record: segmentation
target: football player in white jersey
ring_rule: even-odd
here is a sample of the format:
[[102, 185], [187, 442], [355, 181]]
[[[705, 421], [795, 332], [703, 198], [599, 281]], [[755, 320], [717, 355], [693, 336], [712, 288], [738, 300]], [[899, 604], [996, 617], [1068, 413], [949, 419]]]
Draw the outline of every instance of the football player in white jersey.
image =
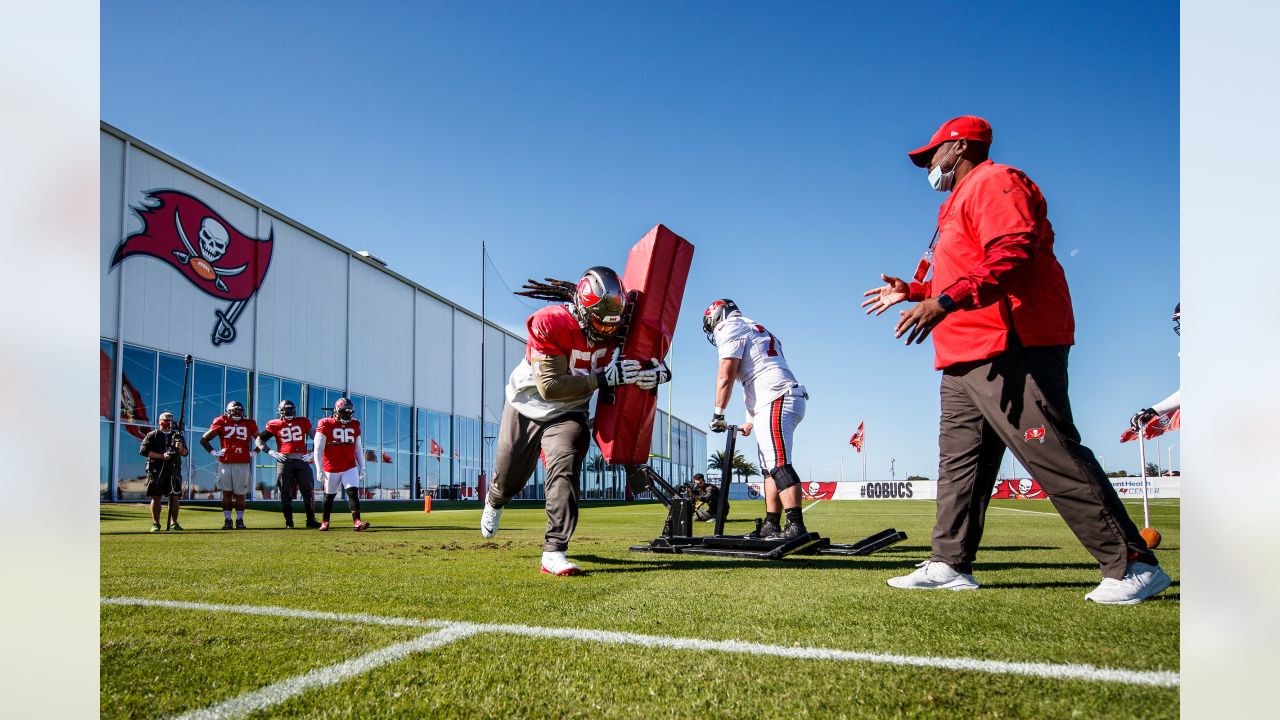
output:
[[[792, 539], [807, 534], [801, 510], [802, 483], [792, 464], [794, 429], [804, 417], [808, 395], [788, 367], [779, 341], [761, 325], [743, 315], [731, 299], [718, 299], [704, 311], [703, 329], [708, 339], [716, 348], [719, 359], [714, 412], [710, 427], [715, 432], [725, 432], [727, 425], [724, 414], [735, 380], [742, 383], [747, 412], [739, 432], [746, 437], [757, 424], [761, 429], [756, 436], [759, 448], [761, 469], [765, 479], [766, 519], [758, 532], [746, 536], [768, 539]], [[785, 529], [779, 527], [783, 512], [788, 520]]]

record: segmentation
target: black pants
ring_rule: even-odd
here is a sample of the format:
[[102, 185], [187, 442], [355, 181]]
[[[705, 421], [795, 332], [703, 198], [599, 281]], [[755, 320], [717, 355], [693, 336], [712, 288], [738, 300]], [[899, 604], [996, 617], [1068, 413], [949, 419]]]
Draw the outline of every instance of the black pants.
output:
[[314, 479], [311, 465], [298, 458], [290, 458], [277, 464], [277, 481], [282, 510], [286, 522], [291, 524], [293, 520], [293, 511], [292, 502], [296, 493], [301, 493], [305, 511], [308, 522], [315, 522], [314, 493]]
[[989, 360], [955, 365], [944, 370], [941, 387], [939, 483], [936, 520], [932, 538], [933, 560], [945, 562], [961, 572], [970, 572], [982, 536], [985, 514], [1006, 446], [1039, 482], [1064, 520], [1085, 548], [1099, 561], [1104, 577], [1121, 579], [1131, 561], [1156, 562], [1091, 450], [1081, 444], [1072, 416], [1068, 395], [1068, 346], [1014, 348]]

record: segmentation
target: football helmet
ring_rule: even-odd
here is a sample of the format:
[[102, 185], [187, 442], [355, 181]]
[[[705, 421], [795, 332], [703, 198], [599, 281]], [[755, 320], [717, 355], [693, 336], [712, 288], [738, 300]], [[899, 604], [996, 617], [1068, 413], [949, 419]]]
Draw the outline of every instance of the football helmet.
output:
[[334, 408], [334, 417], [338, 419], [341, 423], [346, 423], [352, 420], [354, 415], [354, 407], [352, 401], [345, 397], [341, 397], [336, 402]]
[[285, 419], [291, 419], [295, 417], [296, 413], [296, 407], [294, 402], [286, 399], [281, 401], [278, 405], [278, 413], [280, 418]]
[[1175, 307], [1172, 317], [1173, 326], [1174, 333], [1180, 336], [1180, 301]]
[[227, 404], [224, 414], [229, 418], [236, 421], [242, 420], [245, 415], [245, 410], [243, 405], [240, 401], [234, 400]]
[[714, 334], [715, 330], [722, 321], [734, 313], [741, 313], [734, 300], [723, 298], [714, 301], [704, 310], [703, 329], [709, 342], [714, 346], [715, 342]]
[[609, 267], [598, 266], [587, 269], [578, 282], [574, 293], [573, 312], [587, 338], [596, 342], [608, 340], [617, 337], [624, 323], [627, 300], [618, 275]]

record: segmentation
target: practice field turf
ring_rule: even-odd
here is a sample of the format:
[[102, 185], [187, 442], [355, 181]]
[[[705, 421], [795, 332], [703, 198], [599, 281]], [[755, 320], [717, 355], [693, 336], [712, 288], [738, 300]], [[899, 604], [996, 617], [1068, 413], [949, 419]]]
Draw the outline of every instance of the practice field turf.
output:
[[[970, 592], [895, 591], [884, 583], [926, 557], [934, 504], [928, 501], [820, 502], [807, 507], [808, 526], [844, 543], [891, 526], [908, 533], [910, 540], [868, 558], [793, 558], [775, 562], [632, 553], [626, 548], [654, 537], [665, 514], [660, 505], [584, 505], [570, 555], [588, 574], [555, 578], [537, 572], [545, 517], [539, 505], [510, 506], [495, 540], [478, 536], [479, 508], [431, 512], [364, 512], [372, 530], [355, 534], [347, 515], [335, 513], [334, 531], [285, 530], [278, 512], [248, 511], [249, 531], [221, 531], [221, 510], [185, 507], [182, 533], [149, 533], [150, 517], [144, 506], [104, 506], [101, 512], [101, 716], [108, 718], [196, 717], [783, 718], [822, 717], [1177, 717], [1179, 706], [1179, 506], [1173, 499], [1152, 505], [1152, 524], [1164, 534], [1159, 556], [1175, 584], [1156, 599], [1132, 607], [1097, 606], [1082, 599], [1100, 578], [1097, 567], [1046, 501], [993, 501], [975, 574], [983, 588]], [[734, 501], [729, 531], [746, 533], [763, 504]], [[1132, 517], [1141, 521], [1141, 504], [1128, 504]]]

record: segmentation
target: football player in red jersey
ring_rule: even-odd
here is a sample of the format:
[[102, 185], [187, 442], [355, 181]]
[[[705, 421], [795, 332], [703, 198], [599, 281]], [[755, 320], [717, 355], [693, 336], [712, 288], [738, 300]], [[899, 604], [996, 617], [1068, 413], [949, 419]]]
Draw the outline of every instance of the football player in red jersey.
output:
[[525, 487], [541, 455], [546, 469], [545, 491], [548, 522], [544, 541], [541, 572], [556, 575], [581, 575], [581, 569], [565, 557], [578, 518], [577, 483], [590, 440], [588, 418], [591, 398], [597, 389], [633, 383], [650, 389], [671, 377], [665, 365], [644, 371], [636, 360], [619, 361], [615, 356], [623, 335], [627, 299], [616, 272], [603, 266], [587, 270], [577, 284], [548, 279], [547, 284], [530, 281], [521, 295], [562, 302], [536, 311], [527, 320], [528, 338], [525, 357], [509, 377], [497, 446], [495, 471], [481, 518], [481, 536], [488, 538], [496, 534], [504, 505]]
[[340, 490], [345, 492], [353, 519], [353, 526], [356, 531], [366, 530], [370, 524], [360, 519], [359, 487], [363, 484], [365, 477], [364, 451], [362, 446], [360, 421], [354, 419], [354, 407], [350, 399], [342, 397], [335, 403], [333, 416], [324, 418], [319, 421], [314, 439], [314, 453], [317, 473], [324, 485], [323, 517], [319, 530], [328, 531], [333, 502]]
[[[242, 403], [233, 400], [227, 404], [226, 410], [211, 423], [210, 428], [199, 440], [203, 448], [218, 459], [216, 487], [222, 491], [222, 505], [224, 516], [223, 530], [232, 530], [231, 511], [234, 503], [236, 514], [235, 529], [247, 529], [243, 521], [245, 498], [250, 488], [252, 472], [251, 459], [256, 448], [251, 448], [251, 439], [260, 432], [255, 421], [245, 417], [245, 409]], [[215, 451], [210, 442], [215, 436], [220, 438], [220, 448]]]
[[[296, 416], [296, 404], [287, 398], [278, 404], [278, 418], [268, 421], [264, 430], [258, 435], [256, 444], [258, 452], [266, 452], [277, 461], [277, 481], [286, 529], [294, 529], [292, 502], [296, 492], [301, 492], [307, 519], [306, 528], [312, 529], [321, 527], [315, 518], [314, 503], [314, 486], [311, 464], [313, 458], [307, 447], [307, 439], [311, 436], [312, 426], [308, 418]], [[269, 450], [265, 442], [273, 436], [276, 440], [278, 450]]]

